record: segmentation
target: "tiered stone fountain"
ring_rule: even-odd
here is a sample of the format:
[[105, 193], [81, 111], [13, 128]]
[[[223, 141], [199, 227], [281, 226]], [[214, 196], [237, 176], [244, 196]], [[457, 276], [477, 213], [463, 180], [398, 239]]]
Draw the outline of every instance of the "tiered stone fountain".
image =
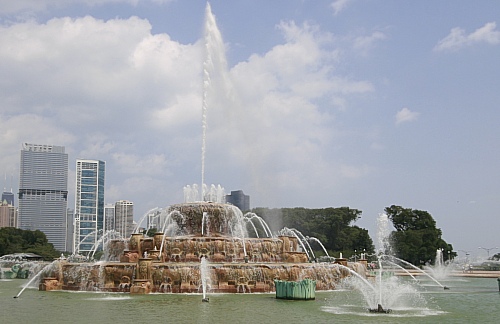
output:
[[[316, 280], [316, 290], [333, 290], [342, 278], [354, 271], [346, 267], [346, 259], [338, 259], [334, 262], [320, 263], [312, 263], [297, 236], [282, 236], [259, 238], [246, 236], [245, 223], [241, 211], [233, 205], [207, 202], [177, 204], [169, 207], [167, 225], [171, 234], [157, 233], [152, 237], [146, 237], [142, 234], [133, 234], [127, 242], [116, 240], [109, 243], [110, 255], [120, 254], [119, 261], [102, 261], [95, 263], [78, 263], [60, 260], [58, 266], [53, 267], [40, 284], [40, 290], [73, 290], [127, 292], [139, 294], [155, 293], [189, 293], [202, 291], [200, 260], [205, 258], [208, 269], [208, 277], [205, 281], [209, 292], [239, 293], [270, 292], [275, 291], [274, 280], [298, 281], [305, 279]], [[366, 270], [364, 266], [356, 264], [357, 271], [363, 276]]]

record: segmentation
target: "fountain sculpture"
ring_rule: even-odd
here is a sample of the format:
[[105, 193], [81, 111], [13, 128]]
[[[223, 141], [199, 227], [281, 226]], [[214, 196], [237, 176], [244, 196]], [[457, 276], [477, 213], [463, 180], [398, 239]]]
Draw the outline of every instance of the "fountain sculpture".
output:
[[[68, 260], [58, 260], [58, 264], [46, 273], [40, 285], [40, 290], [72, 290], [126, 292], [138, 294], [157, 293], [189, 293], [207, 291], [213, 292], [236, 293], [271, 292], [275, 290], [274, 280], [298, 281], [305, 279], [315, 280], [317, 290], [333, 290], [341, 279], [356, 271], [347, 267], [346, 259], [338, 259], [334, 262], [314, 263], [310, 258], [311, 252], [303, 249], [307, 246], [298, 234], [279, 235], [260, 238], [248, 234], [247, 227], [254, 229], [257, 234], [256, 225], [266, 227], [262, 220], [253, 224], [249, 219], [255, 219], [254, 215], [244, 216], [238, 208], [230, 204], [210, 202], [191, 202], [173, 205], [163, 211], [165, 221], [163, 227], [166, 233], [158, 232], [151, 238], [135, 232], [125, 244], [123, 240], [112, 240], [107, 245], [112, 251], [122, 251], [119, 261], [75, 262]], [[357, 264], [358, 275], [364, 277], [366, 270], [365, 265]]]
[[[185, 202], [162, 209], [156, 208], [152, 210], [159, 215], [158, 233], [151, 237], [135, 232], [126, 240], [110, 240], [106, 245], [106, 255], [115, 257], [97, 263], [71, 262], [73, 258], [59, 261], [46, 272], [40, 286], [40, 290], [71, 290], [128, 292], [137, 294], [158, 293], [181, 293], [204, 292], [204, 300], [206, 291], [230, 293], [270, 292], [275, 290], [275, 280], [297, 281], [307, 279], [316, 281], [316, 290], [333, 290], [342, 278], [353, 273], [365, 277], [366, 267], [361, 264], [356, 265], [359, 274], [347, 266], [347, 260], [327, 257], [325, 262], [315, 263], [315, 257], [307, 240], [317, 239], [305, 237], [296, 229], [285, 229], [274, 236], [265, 222], [257, 215], [250, 213], [244, 216], [238, 208], [223, 201], [224, 195], [220, 187], [207, 188], [204, 181], [205, 171], [206, 114], [215, 76], [220, 75], [225, 84], [227, 76], [223, 41], [207, 2], [205, 28], [205, 43], [206, 57], [203, 66], [202, 131], [202, 178], [199, 195], [197, 185], [184, 188]], [[248, 234], [247, 226], [253, 230], [252, 236]]]

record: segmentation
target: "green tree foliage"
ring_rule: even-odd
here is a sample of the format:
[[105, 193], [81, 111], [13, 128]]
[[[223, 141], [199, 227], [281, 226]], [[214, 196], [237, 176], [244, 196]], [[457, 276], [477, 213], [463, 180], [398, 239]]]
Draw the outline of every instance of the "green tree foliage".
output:
[[391, 220], [396, 231], [392, 232], [390, 237], [393, 253], [399, 258], [403, 259], [416, 265], [421, 265], [426, 263], [435, 264], [436, 252], [439, 248], [444, 251], [443, 256], [445, 261], [450, 257], [455, 257], [457, 252], [453, 252], [453, 247], [441, 238], [442, 234], [442, 230], [436, 227], [436, 223], [432, 216], [426, 211], [416, 210], [393, 205], [384, 209], [390, 221]]
[[20, 229], [11, 227], [4, 228], [0, 228], [0, 255], [19, 253], [34, 253], [44, 257], [45, 260], [52, 260], [60, 256], [60, 252], [54, 249], [53, 245], [49, 243], [44, 233], [38, 230], [33, 231]]
[[143, 234], [148, 237], [152, 237], [159, 231], [156, 228], [150, 228], [147, 230], [145, 230], [144, 229]]
[[[366, 229], [361, 228], [353, 224], [361, 217], [361, 211], [345, 207], [335, 208], [331, 207], [322, 209], [290, 208], [275, 209], [263, 208], [256, 208], [251, 211], [263, 218], [274, 230], [278, 230], [284, 227], [294, 228], [301, 232], [304, 236], [314, 237], [321, 241], [330, 254], [338, 252], [342, 252], [346, 255], [350, 255], [356, 250], [359, 252], [365, 250], [366, 253], [373, 253], [374, 249], [373, 243]], [[310, 243], [315, 251], [322, 251], [318, 244], [311, 241]]]

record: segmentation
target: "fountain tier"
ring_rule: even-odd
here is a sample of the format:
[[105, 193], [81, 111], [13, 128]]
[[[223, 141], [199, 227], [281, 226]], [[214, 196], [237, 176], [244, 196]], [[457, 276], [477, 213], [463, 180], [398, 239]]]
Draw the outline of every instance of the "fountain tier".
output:
[[[59, 266], [45, 274], [47, 281], [40, 284], [40, 290], [72, 290], [130, 292], [130, 293], [169, 292], [175, 293], [202, 292], [202, 284], [204, 279], [207, 291], [235, 293], [250, 292], [271, 292], [275, 290], [274, 280], [298, 281], [308, 278], [316, 281], [316, 290], [333, 290], [342, 278], [350, 275], [351, 270], [342, 265], [331, 263], [311, 263], [297, 235], [260, 238], [252, 238], [247, 236], [246, 226], [248, 222], [239, 209], [228, 204], [200, 202], [174, 205], [165, 210], [165, 220], [163, 228], [170, 234], [157, 233], [152, 237], [146, 237], [142, 234], [133, 234], [125, 245], [123, 240], [111, 240], [106, 247], [113, 252], [106, 255], [115, 255], [122, 248], [118, 261], [103, 261], [95, 263], [75, 263], [60, 259]], [[205, 276], [202, 281], [201, 260], [205, 260]], [[364, 277], [365, 267], [357, 267]]]

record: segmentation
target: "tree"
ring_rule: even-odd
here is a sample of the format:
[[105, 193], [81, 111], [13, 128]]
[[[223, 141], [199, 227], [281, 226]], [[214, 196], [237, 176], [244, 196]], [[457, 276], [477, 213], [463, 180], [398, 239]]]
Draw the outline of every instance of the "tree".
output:
[[441, 238], [442, 234], [442, 230], [436, 227], [436, 223], [432, 216], [427, 211], [415, 210], [393, 205], [384, 209], [390, 221], [391, 220], [396, 231], [391, 233], [390, 238], [392, 244], [393, 250], [397, 257], [417, 265], [424, 263], [434, 264], [437, 250], [450, 251], [450, 253], [442, 253], [446, 261], [448, 257], [455, 257], [457, 253], [452, 251], [453, 247]]
[[144, 235], [148, 237], [152, 237], [158, 232], [157, 228], [149, 228], [148, 230], [144, 230], [143, 233]]
[[[252, 211], [263, 218], [268, 224], [273, 225], [275, 231], [284, 228], [282, 227], [294, 228], [301, 232], [304, 236], [314, 237], [321, 241], [324, 246], [330, 253], [335, 252], [342, 252], [347, 255], [353, 254], [354, 250], [361, 251], [365, 250], [368, 253], [373, 253], [374, 249], [373, 243], [366, 229], [364, 229], [352, 224], [361, 217], [361, 211], [347, 207], [316, 209], [301, 208], [291, 208], [273, 209], [263, 208], [253, 209]], [[309, 243], [321, 254], [322, 250], [313, 240]]]
[[38, 230], [33, 231], [20, 229], [11, 227], [4, 228], [0, 228], [0, 255], [19, 253], [34, 253], [40, 255], [46, 260], [52, 260], [60, 256], [60, 252], [54, 249], [53, 245], [49, 243], [44, 233]]

